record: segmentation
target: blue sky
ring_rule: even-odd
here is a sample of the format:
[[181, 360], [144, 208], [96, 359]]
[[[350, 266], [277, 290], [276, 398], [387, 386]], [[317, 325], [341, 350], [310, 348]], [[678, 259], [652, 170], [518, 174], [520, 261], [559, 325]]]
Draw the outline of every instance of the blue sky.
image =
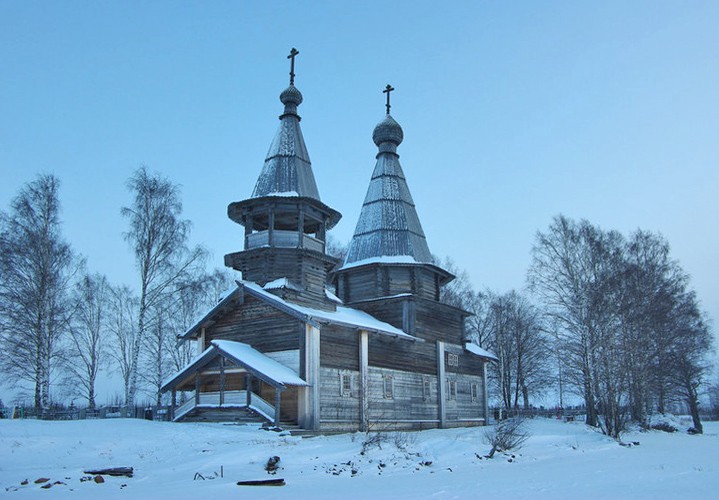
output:
[[242, 229], [226, 218], [227, 203], [249, 197], [283, 109], [277, 97], [288, 82], [287, 54], [293, 45], [299, 49], [296, 84], [306, 99], [298, 110], [322, 200], [345, 215], [333, 234], [342, 242], [351, 238], [377, 154], [370, 133], [384, 113], [383, 86], [393, 84], [392, 113], [406, 133], [398, 152], [433, 254], [452, 257], [478, 287], [503, 291], [524, 286], [534, 235], [560, 213], [627, 233], [639, 227], [660, 232], [669, 239], [675, 256], [691, 275], [704, 307], [716, 321], [719, 316], [719, 200], [719, 35], [719, 3], [683, 1], [553, 2], [160, 2], [42, 2], [3, 0], [0, 6], [0, 205], [4, 210], [20, 187], [43, 171], [60, 177], [65, 235], [95, 271], [105, 273], [113, 282], [133, 285], [136, 280], [131, 254], [121, 235], [126, 226], [118, 211], [130, 201], [124, 182], [141, 163], [182, 185], [186, 217], [194, 221], [193, 240], [210, 249], [219, 268], [224, 254], [241, 249]]

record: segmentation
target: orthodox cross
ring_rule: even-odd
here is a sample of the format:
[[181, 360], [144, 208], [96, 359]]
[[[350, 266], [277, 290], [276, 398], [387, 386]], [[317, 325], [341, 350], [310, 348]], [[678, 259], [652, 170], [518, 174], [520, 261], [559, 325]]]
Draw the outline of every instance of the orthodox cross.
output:
[[295, 57], [300, 53], [297, 49], [293, 47], [290, 52], [290, 54], [286, 57], [291, 60], [290, 81], [290, 85], [294, 85], [294, 79], [295, 75], [294, 71]]
[[389, 84], [388, 83], [384, 91], [382, 92], [387, 94], [386, 108], [386, 112], [389, 116], [390, 112], [390, 92], [394, 91], [395, 89]]

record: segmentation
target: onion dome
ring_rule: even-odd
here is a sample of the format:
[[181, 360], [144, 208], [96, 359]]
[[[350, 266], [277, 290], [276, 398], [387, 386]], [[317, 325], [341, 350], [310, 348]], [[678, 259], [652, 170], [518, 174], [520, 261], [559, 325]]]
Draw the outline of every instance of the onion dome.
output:
[[297, 108], [303, 101], [303, 97], [301, 93], [294, 85], [289, 85], [280, 95], [280, 101], [285, 105], [285, 109], [284, 114], [297, 114]]
[[393, 119], [391, 115], [387, 114], [385, 118], [379, 123], [378, 123], [373, 132], [372, 137], [375, 144], [379, 147], [386, 142], [390, 142], [396, 146], [400, 145], [403, 139], [403, 131], [400, 125]]

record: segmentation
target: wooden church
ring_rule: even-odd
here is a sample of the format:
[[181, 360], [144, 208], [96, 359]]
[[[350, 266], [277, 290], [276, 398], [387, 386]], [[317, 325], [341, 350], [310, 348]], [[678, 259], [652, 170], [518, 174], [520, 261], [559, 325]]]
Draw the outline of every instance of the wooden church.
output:
[[[285, 109], [251, 197], [228, 205], [229, 218], [244, 227], [244, 249], [225, 256], [225, 265], [241, 272], [243, 279], [191, 328], [179, 336], [181, 342], [197, 341], [198, 357], [164, 383], [163, 391], [172, 393], [171, 416], [176, 421], [232, 421], [263, 420], [272, 424], [323, 432], [381, 429], [418, 429], [485, 424], [488, 415], [486, 365], [496, 357], [466, 340], [464, 325], [468, 312], [440, 302], [442, 287], [455, 277], [434, 264], [396, 151], [403, 139], [402, 127], [389, 115], [389, 92], [394, 89], [387, 85], [387, 113], [371, 135], [379, 150], [357, 226], [343, 262], [326, 254], [326, 235], [340, 220], [341, 214], [321, 201], [301, 130], [298, 108], [304, 98], [294, 84], [294, 58], [297, 53], [293, 48], [290, 85], [279, 95]], [[181, 405], [177, 405], [179, 391], [192, 395]]]

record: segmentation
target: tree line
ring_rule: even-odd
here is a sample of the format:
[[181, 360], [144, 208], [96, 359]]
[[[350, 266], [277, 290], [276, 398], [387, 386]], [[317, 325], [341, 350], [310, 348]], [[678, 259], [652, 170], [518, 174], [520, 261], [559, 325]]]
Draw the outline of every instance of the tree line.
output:
[[562, 215], [555, 217], [547, 229], [536, 234], [525, 291], [500, 294], [472, 289], [465, 272], [444, 264], [459, 277], [445, 289], [443, 300], [473, 313], [466, 325], [467, 332], [475, 342], [493, 352], [500, 360], [491, 367], [492, 381], [502, 406], [508, 409], [527, 408], [531, 400], [549, 390], [558, 391], [561, 406], [565, 393], [583, 399], [589, 425], [600, 427], [606, 434], [617, 438], [630, 420], [647, 426], [652, 414], [665, 412], [674, 402], [683, 404], [692, 416], [694, 431], [703, 432], [699, 412], [699, 396], [711, 369], [712, 336], [706, 315], [702, 312], [688, 275], [671, 256], [668, 242], [659, 234], [638, 230], [626, 237], [616, 231], [605, 231], [585, 220], [575, 221]]
[[[502, 293], [473, 289], [468, 276], [450, 260], [438, 263], [458, 277], [442, 289], [442, 301], [471, 312], [464, 327], [470, 339], [496, 354], [499, 362], [489, 365], [493, 390], [504, 409], [526, 408], [548, 390], [557, 391], [561, 407], [567, 394], [582, 398], [590, 424], [617, 438], [629, 419], [647, 425], [652, 412], [664, 412], [671, 404], [682, 402], [693, 416], [694, 428], [700, 433], [699, 396], [710, 370], [709, 355], [713, 348], [709, 323], [690, 284], [689, 276], [671, 256], [668, 242], [658, 234], [639, 230], [626, 237], [615, 231], [605, 231], [587, 221], [556, 216], [546, 230], [537, 232], [525, 290]], [[190, 221], [183, 219], [179, 186], [142, 166], [126, 182], [131, 201], [120, 210], [128, 225], [123, 235], [136, 261], [135, 285], [110, 283], [104, 275], [88, 270], [85, 260], [63, 239], [58, 178], [42, 174], [21, 189], [6, 212], [0, 211], [0, 342], [6, 354], [0, 360], [0, 367], [10, 385], [32, 385], [36, 409], [48, 409], [55, 385], [66, 396], [83, 398], [91, 410], [96, 404], [95, 383], [100, 370], [115, 371], [123, 381], [123, 403], [134, 406], [139, 391], [161, 403], [160, 387], [168, 375], [184, 367], [194, 355], [192, 343], [177, 344], [175, 335], [187, 330], [200, 313], [217, 303], [222, 292], [234, 282], [229, 271], [207, 270], [207, 253], [202, 247], [189, 245]], [[328, 252], [341, 254], [344, 245], [328, 240]]]
[[123, 235], [135, 258], [137, 272], [134, 284], [111, 284], [104, 275], [88, 269], [85, 259], [74, 251], [62, 234], [59, 180], [51, 175], [41, 175], [24, 186], [12, 201], [8, 212], [0, 211], [0, 343], [5, 354], [0, 360], [4, 380], [15, 388], [31, 386], [34, 392], [33, 403], [39, 414], [47, 410], [55, 397], [83, 398], [90, 410], [96, 407], [96, 381], [100, 370], [118, 373], [123, 383], [123, 403], [134, 406], [140, 392], [161, 404], [160, 386], [167, 376], [184, 367], [195, 354], [191, 343], [177, 344], [176, 334], [188, 329], [201, 312], [217, 303], [222, 292], [233, 283], [230, 272], [206, 269], [207, 253], [201, 246], [189, 246], [190, 222], [182, 218], [182, 206], [179, 187], [167, 179], [142, 167], [135, 171], [126, 184], [132, 200], [120, 210], [128, 225]]

